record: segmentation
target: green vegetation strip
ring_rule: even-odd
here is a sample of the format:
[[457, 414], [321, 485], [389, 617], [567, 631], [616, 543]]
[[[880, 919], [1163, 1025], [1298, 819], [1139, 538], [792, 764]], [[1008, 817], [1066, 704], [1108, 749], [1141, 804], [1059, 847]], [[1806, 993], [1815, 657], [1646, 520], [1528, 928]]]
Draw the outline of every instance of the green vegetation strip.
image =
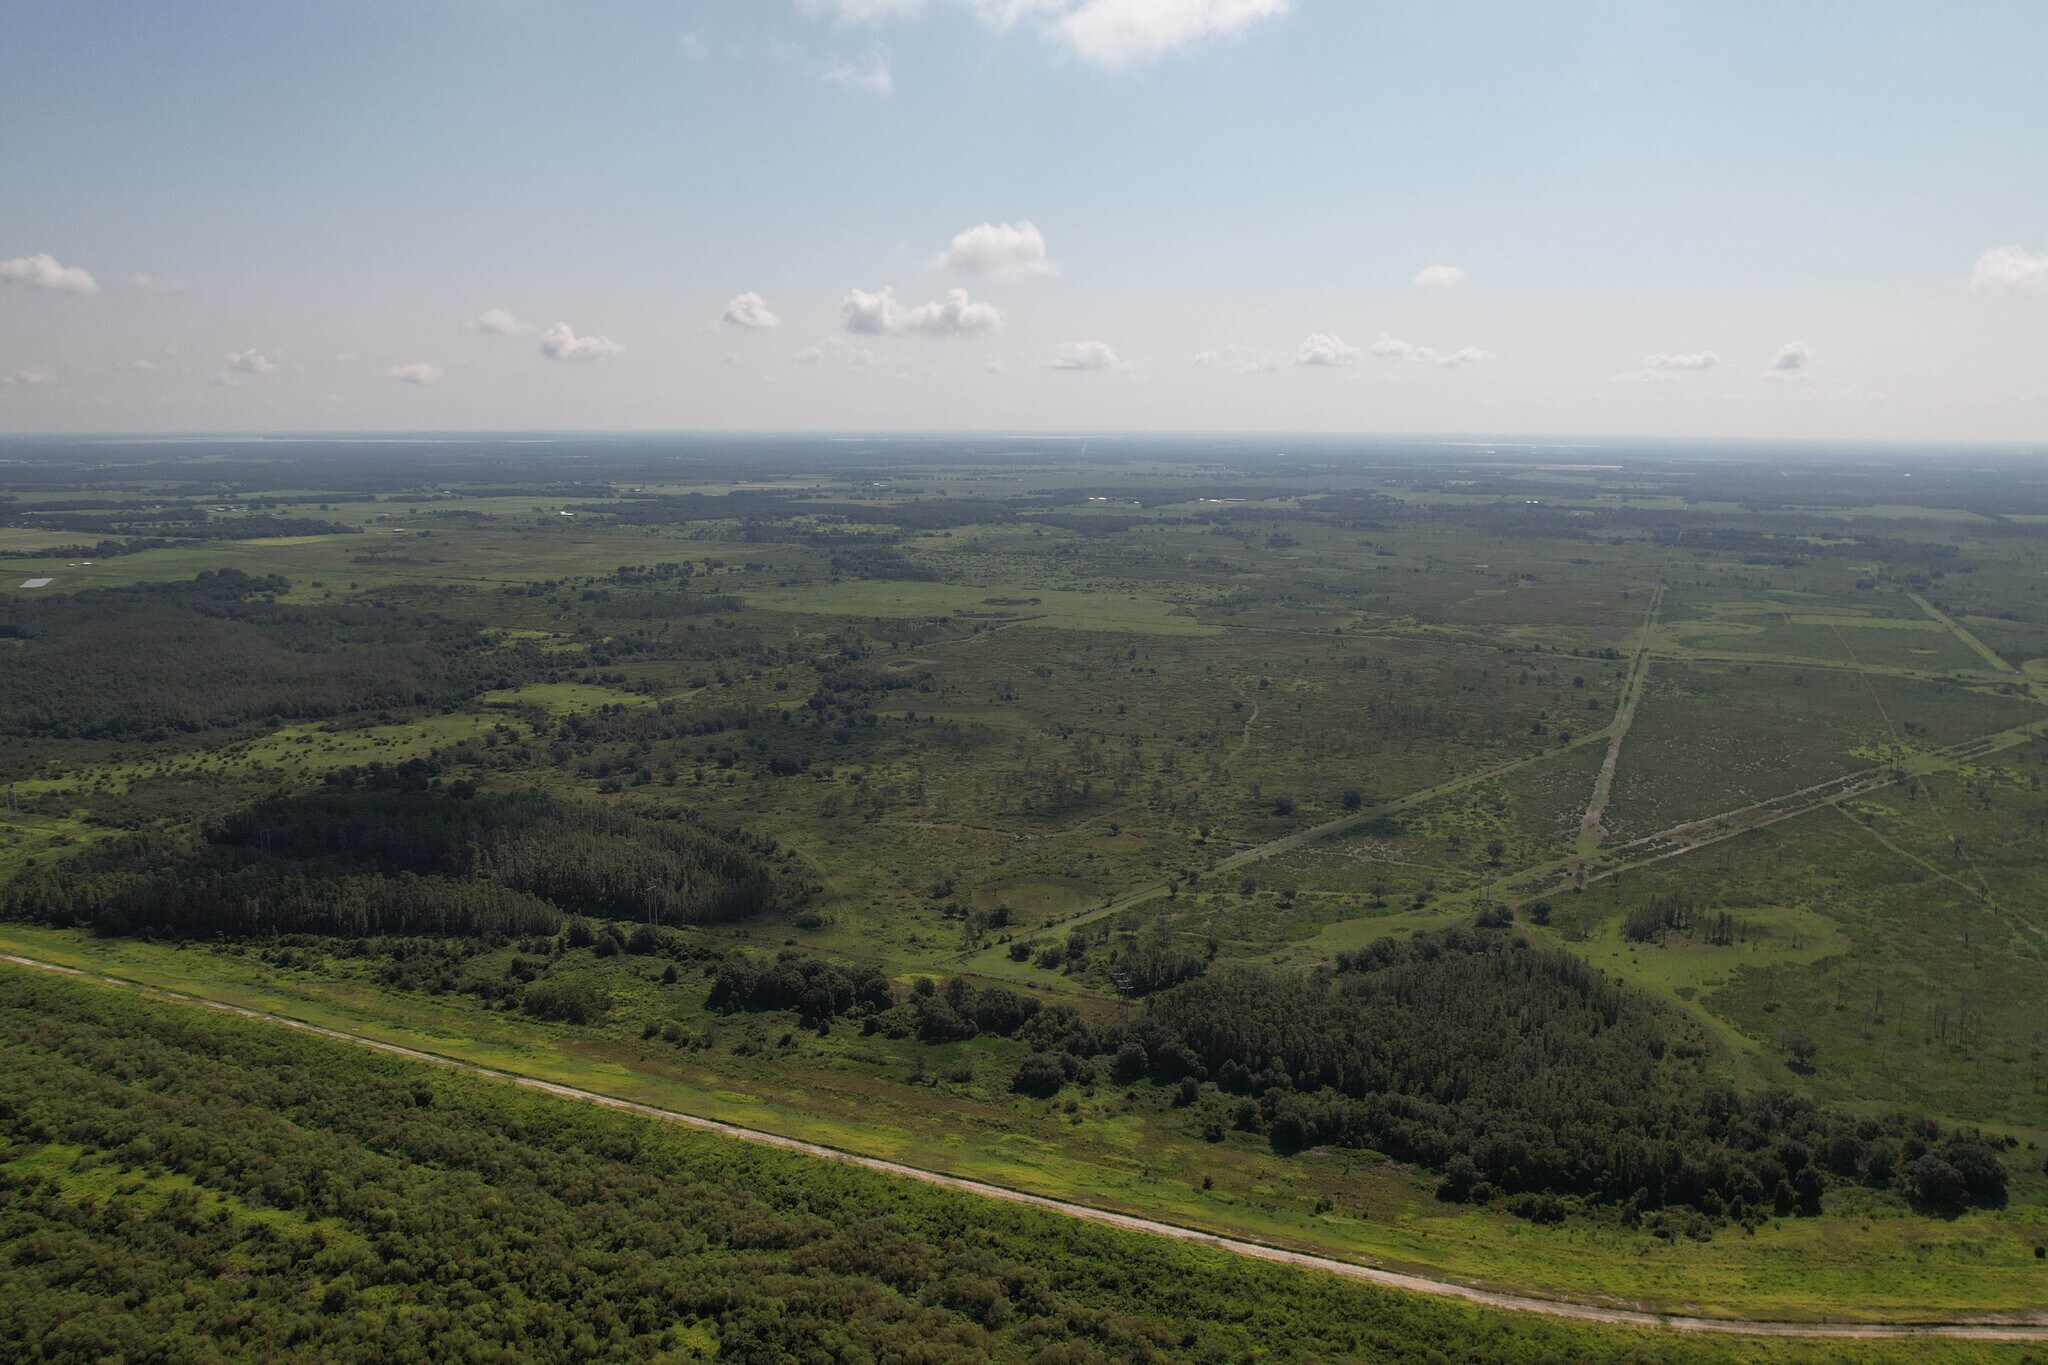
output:
[[305, 1022], [179, 992], [166, 991], [7, 953], [0, 962], [205, 1008], [552, 1095], [682, 1125], [733, 1138], [997, 1200], [1029, 1206], [1113, 1227], [1197, 1244], [1253, 1259], [1312, 1269], [1409, 1292], [1454, 1298], [1485, 1307], [1614, 1326], [1753, 1336], [1873, 1339], [1936, 1337], [2001, 1342], [2048, 1341], [2048, 1314], [1985, 1321], [1940, 1323], [1803, 1323], [1727, 1320], [1654, 1313], [1497, 1292], [1428, 1277], [1400, 1273], [1218, 1235], [1201, 1230], [1041, 1196], [701, 1117], [473, 1064]]

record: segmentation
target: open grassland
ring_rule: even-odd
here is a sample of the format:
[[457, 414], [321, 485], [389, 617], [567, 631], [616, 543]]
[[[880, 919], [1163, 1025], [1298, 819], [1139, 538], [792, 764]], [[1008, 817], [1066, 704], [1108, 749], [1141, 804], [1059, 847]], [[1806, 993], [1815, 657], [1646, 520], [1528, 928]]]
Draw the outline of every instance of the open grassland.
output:
[[[2048, 1238], [2044, 753], [2027, 728], [2048, 720], [2040, 525], [1951, 506], [1839, 505], [1831, 481], [1758, 491], [1742, 472], [1635, 466], [1622, 473], [1414, 463], [1241, 466], [1162, 451], [1086, 469], [1047, 456], [891, 464], [879, 445], [853, 470], [631, 465], [576, 485], [519, 465], [494, 476], [340, 488], [313, 470], [210, 473], [195, 535], [122, 554], [122, 516], [171, 496], [176, 481], [94, 473], [115, 553], [49, 556], [99, 537], [51, 529], [55, 493], [24, 492], [0, 530], [0, 677], [24, 703], [0, 718], [0, 887], [138, 837], [195, 838], [263, 799], [408, 766], [442, 790], [536, 790], [555, 800], [737, 830], [788, 851], [806, 894], [687, 931], [693, 965], [666, 982], [656, 960], [442, 935], [175, 943], [22, 923], [0, 926], [6, 950], [302, 1018], [503, 1069], [1138, 1214], [1519, 1290], [1766, 1318], [1954, 1316], [2039, 1306]], [[1701, 1038], [1703, 1075], [1877, 1117], [1902, 1110], [1993, 1134], [2013, 1177], [2006, 1203], [1933, 1217], [1891, 1189], [1831, 1185], [1819, 1216], [1625, 1224], [1617, 1201], [1592, 1201], [1558, 1223], [1436, 1197], [1442, 1170], [1335, 1144], [1282, 1153], [1232, 1094], [1099, 1073], [1038, 1098], [1014, 1088], [1034, 1045], [996, 1032], [935, 1039], [816, 1027], [797, 1005], [731, 1014], [706, 999], [724, 954], [793, 955], [878, 971], [906, 999], [918, 981], [996, 983], [1108, 1027], [1178, 981], [1248, 965], [1318, 972], [1384, 938], [1436, 933], [1506, 907], [1529, 938], [1577, 955]], [[579, 1023], [515, 1005], [535, 984], [605, 1002]], [[326, 520], [330, 533], [231, 538], [256, 515]], [[1620, 744], [1605, 807], [1586, 819], [1614, 741]]]

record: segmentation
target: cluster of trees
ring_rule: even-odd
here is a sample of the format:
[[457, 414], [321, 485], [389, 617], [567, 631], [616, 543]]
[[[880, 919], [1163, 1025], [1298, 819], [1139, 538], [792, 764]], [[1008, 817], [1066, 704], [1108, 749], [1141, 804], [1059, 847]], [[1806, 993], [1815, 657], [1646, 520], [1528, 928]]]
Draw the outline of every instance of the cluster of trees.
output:
[[318, 791], [263, 800], [191, 835], [143, 834], [94, 846], [64, 861], [30, 867], [0, 891], [0, 915], [115, 934], [143, 931], [205, 937], [307, 933], [348, 936], [402, 935], [553, 934], [570, 915], [671, 925], [727, 922], [800, 901], [808, 889], [793, 855], [769, 840], [709, 827], [680, 812], [652, 814], [569, 801], [535, 790], [479, 792], [466, 783], [444, 784], [428, 762], [338, 771]]
[[859, 1021], [864, 1031], [934, 1043], [962, 1041], [981, 1035], [1023, 1039], [1038, 1047], [1086, 1051], [1089, 1036], [1077, 1013], [1066, 1005], [1044, 1006], [1040, 1000], [1000, 986], [978, 986], [959, 976], [940, 984], [920, 976], [906, 996], [899, 998], [889, 978], [872, 966], [843, 966], [793, 950], [783, 950], [769, 963], [742, 952], [731, 953], [715, 970], [708, 1006], [725, 1012], [793, 1010], [806, 1025], [824, 1030], [840, 1018]]
[[856, 1012], [871, 1014], [888, 1010], [895, 1004], [893, 989], [887, 977], [873, 966], [841, 967], [817, 958], [786, 950], [773, 962], [764, 964], [744, 953], [731, 953], [717, 969], [708, 1000], [709, 1007], [726, 1012], [793, 1010], [807, 1026], [818, 1027]]
[[[1297, 1362], [1449, 1359], [1627, 1361], [1651, 1338], [1468, 1309], [1063, 1218], [449, 1073], [319, 1038], [69, 982], [17, 977], [0, 996], [0, 1088], [0, 1337], [26, 1360], [590, 1361], [1029, 1360], [1069, 1365], [1185, 1359]], [[1653, 1342], [1658, 1359], [1711, 1359], [1715, 1352], [1676, 1339]]]
[[1920, 1119], [1862, 1117], [1826, 1109], [1783, 1091], [1748, 1093], [1705, 1079], [1695, 1038], [1671, 1035], [1651, 1004], [1568, 953], [1537, 947], [1506, 931], [1499, 918], [1339, 955], [1335, 970], [1306, 973], [1242, 966], [1216, 968], [1150, 998], [1137, 1020], [1070, 1031], [1060, 1045], [1072, 1058], [1031, 1058], [1017, 1074], [1018, 1090], [1047, 1095], [1106, 1058], [1119, 1081], [1147, 1075], [1162, 1083], [1209, 1082], [1235, 1098], [1235, 1126], [1264, 1133], [1281, 1153], [1318, 1145], [1370, 1148], [1441, 1172], [1447, 1200], [1507, 1199], [1534, 1218], [1562, 1217], [1568, 1198], [1623, 1207], [1628, 1214], [1682, 1205], [1710, 1218], [1818, 1211], [1823, 1190], [1835, 1183], [1902, 1189], [1919, 1204], [1936, 1209], [2004, 1202], [2006, 1169], [1992, 1142]]
[[1723, 947], [1734, 943], [1740, 934], [1754, 931], [1754, 927], [1737, 920], [1727, 911], [1702, 912], [1688, 892], [1681, 891], [1659, 896], [1630, 908], [1624, 916], [1622, 928], [1625, 937], [1634, 942], [1656, 942], [1668, 931], [1675, 930], [1696, 936], [1711, 944]]
[[289, 586], [284, 579], [219, 569], [183, 581], [84, 591], [66, 596], [15, 595], [0, 599], [0, 637], [24, 641], [22, 648], [0, 649], [0, 733], [90, 739], [153, 738], [270, 718], [301, 719], [367, 710], [455, 704], [483, 690], [522, 682], [542, 662], [525, 647], [493, 648], [475, 626], [384, 600], [304, 605], [276, 601]]

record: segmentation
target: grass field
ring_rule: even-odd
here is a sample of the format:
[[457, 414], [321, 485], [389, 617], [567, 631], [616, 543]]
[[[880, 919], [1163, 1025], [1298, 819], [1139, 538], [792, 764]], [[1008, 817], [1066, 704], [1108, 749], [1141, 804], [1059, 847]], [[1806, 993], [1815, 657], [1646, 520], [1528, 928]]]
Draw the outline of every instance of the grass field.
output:
[[[2046, 743], [2047, 693], [2024, 667], [2048, 655], [2035, 530], [1944, 503], [1789, 506], [1758, 499], [1742, 476], [1643, 463], [1607, 473], [1460, 466], [1455, 459], [1241, 467], [1186, 455], [1103, 464], [888, 461], [870, 449], [860, 469], [642, 467], [578, 492], [520, 471], [428, 488], [323, 493], [307, 470], [246, 471], [223, 507], [281, 487], [361, 534], [187, 542], [82, 562], [36, 557], [54, 545], [26, 493], [0, 530], [0, 666], [46, 719], [0, 722], [0, 878], [44, 868], [133, 834], [192, 834], [260, 799], [374, 765], [428, 764], [439, 780], [704, 820], [790, 849], [812, 891], [801, 904], [687, 932], [701, 954], [797, 952], [877, 968], [900, 989], [965, 974], [1110, 1020], [1135, 1009], [1108, 963], [1159, 945], [1210, 961], [1327, 969], [1340, 954], [1512, 906], [1519, 932], [1576, 954], [1710, 1039], [1709, 1075], [1871, 1115], [1900, 1109], [2010, 1138], [2011, 1200], [1944, 1220], [1863, 1188], [1830, 1189], [1823, 1214], [1665, 1237], [1599, 1209], [1554, 1225], [1435, 1197], [1437, 1173], [1339, 1146], [1281, 1155], [1214, 1101], [1182, 1107], [1161, 1083], [1095, 1084], [1036, 1101], [1010, 1088], [1028, 1045], [993, 1035], [940, 1043], [798, 1027], [794, 1012], [717, 1015], [702, 971], [665, 984], [642, 959], [565, 952], [549, 972], [610, 1002], [591, 1023], [552, 1023], [407, 973], [393, 945], [162, 942], [7, 922], [0, 946], [599, 1091], [1177, 1222], [1528, 1291], [1758, 1317], [1954, 1316], [2037, 1307], [2047, 1295], [2048, 1181]], [[347, 683], [319, 704], [263, 692], [242, 661], [196, 659], [188, 681], [138, 683], [125, 729], [65, 708], [133, 653], [80, 589], [180, 584], [221, 569], [287, 579], [260, 592], [266, 625]], [[117, 508], [167, 495], [114, 469], [96, 491]], [[527, 949], [494, 942], [462, 968], [502, 980]], [[1619, 757], [1596, 837], [1581, 830], [1614, 739]], [[190, 714], [177, 690], [253, 697], [235, 712]], [[48, 677], [46, 643], [69, 635], [77, 676]], [[1088, 966], [1040, 955], [1078, 932]], [[1623, 706], [1641, 648], [1640, 702]]]

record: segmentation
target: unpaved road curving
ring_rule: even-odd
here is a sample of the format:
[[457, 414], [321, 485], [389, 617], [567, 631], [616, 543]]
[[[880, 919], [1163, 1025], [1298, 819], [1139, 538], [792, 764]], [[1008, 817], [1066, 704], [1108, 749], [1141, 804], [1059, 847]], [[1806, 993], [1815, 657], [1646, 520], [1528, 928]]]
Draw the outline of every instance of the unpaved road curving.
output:
[[1032, 1206], [1095, 1223], [1201, 1245], [1250, 1258], [1301, 1267], [1406, 1291], [1462, 1300], [1483, 1307], [1624, 1327], [1749, 1336], [1854, 1339], [1952, 1338], [1991, 1341], [2048, 1341], [2048, 1313], [1952, 1322], [1792, 1322], [1692, 1317], [1513, 1294], [1251, 1242], [1160, 1221], [1038, 1195], [706, 1118], [491, 1068], [282, 1016], [11, 954], [0, 954], [0, 962], [223, 1012], [550, 1094], [984, 1197]]

